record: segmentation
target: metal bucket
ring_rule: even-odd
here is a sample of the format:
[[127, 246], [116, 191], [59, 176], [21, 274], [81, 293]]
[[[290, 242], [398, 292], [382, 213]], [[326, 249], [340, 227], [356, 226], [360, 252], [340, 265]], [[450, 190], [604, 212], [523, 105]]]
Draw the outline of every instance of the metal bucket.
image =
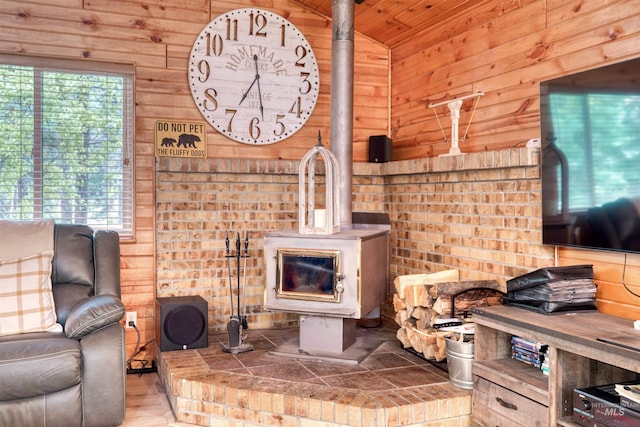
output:
[[448, 370], [450, 381], [454, 386], [463, 389], [473, 389], [472, 365], [474, 358], [474, 342], [460, 342], [446, 337], [446, 351]]

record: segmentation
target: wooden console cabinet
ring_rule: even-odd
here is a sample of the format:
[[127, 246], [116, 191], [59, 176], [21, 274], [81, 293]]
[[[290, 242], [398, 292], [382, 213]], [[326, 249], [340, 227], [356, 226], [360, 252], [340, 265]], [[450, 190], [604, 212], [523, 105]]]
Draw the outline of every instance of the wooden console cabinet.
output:
[[[634, 330], [632, 321], [592, 311], [559, 313], [547, 315], [524, 309], [508, 306], [493, 306], [473, 309], [473, 318], [476, 325], [475, 345], [473, 406], [472, 415], [474, 424], [485, 426], [578, 426], [572, 422], [574, 388], [583, 388], [637, 379], [640, 367], [640, 331]], [[541, 370], [511, 358], [511, 335], [527, 338], [549, 345], [549, 375], [544, 375]]]

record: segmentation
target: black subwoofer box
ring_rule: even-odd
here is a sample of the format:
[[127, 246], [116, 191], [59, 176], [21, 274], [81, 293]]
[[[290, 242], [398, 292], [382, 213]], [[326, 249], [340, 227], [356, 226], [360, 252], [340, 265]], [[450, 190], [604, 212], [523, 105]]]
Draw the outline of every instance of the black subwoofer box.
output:
[[392, 140], [385, 135], [376, 135], [369, 137], [368, 154], [369, 162], [376, 163], [380, 163], [387, 162], [392, 160]]
[[208, 344], [208, 305], [206, 300], [199, 296], [182, 296], [178, 297], [156, 298], [156, 339], [160, 339], [160, 348], [162, 352], [166, 351], [199, 348], [206, 348]]

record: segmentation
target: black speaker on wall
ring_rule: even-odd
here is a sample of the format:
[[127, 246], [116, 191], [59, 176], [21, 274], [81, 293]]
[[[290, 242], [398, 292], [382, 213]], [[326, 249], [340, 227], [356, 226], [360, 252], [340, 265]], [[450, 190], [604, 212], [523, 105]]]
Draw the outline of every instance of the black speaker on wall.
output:
[[369, 162], [376, 163], [382, 163], [387, 162], [392, 160], [392, 140], [385, 135], [376, 135], [369, 137], [368, 154]]
[[200, 348], [206, 348], [208, 344], [208, 305], [206, 300], [199, 296], [182, 296], [178, 297], [156, 298], [156, 339], [160, 339], [160, 348], [162, 352], [167, 351]]

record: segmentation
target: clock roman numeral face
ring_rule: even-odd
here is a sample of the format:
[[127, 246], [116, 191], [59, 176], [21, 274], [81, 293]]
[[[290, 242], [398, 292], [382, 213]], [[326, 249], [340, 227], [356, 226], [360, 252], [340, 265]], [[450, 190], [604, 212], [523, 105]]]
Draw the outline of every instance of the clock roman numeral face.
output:
[[193, 99], [204, 118], [222, 134], [238, 142], [249, 144], [271, 144], [288, 138], [301, 128], [313, 112], [319, 93], [319, 70], [312, 48], [302, 33], [292, 24], [276, 14], [261, 9], [247, 8], [234, 10], [221, 15], [209, 23], [198, 36], [192, 48], [189, 60], [188, 77]]

